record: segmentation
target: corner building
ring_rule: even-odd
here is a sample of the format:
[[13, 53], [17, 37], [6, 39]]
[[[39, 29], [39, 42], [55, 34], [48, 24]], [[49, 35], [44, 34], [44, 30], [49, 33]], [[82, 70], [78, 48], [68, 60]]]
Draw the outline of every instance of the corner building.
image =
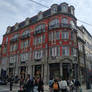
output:
[[25, 77], [27, 73], [31, 74], [33, 76], [41, 76], [46, 84], [50, 77], [57, 78], [61, 76], [62, 77], [63, 76], [67, 81], [70, 77], [74, 78], [73, 77], [75, 78], [75, 71], [76, 73], [74, 66], [78, 63], [77, 58], [77, 38], [76, 21], [77, 21], [74, 14], [74, 7], [72, 6], [70, 6], [66, 3], [61, 3], [60, 5], [54, 4], [51, 7], [51, 8], [43, 12], [40, 11], [37, 15], [32, 17], [33, 18], [26, 18], [26, 20], [20, 23], [16, 23], [15, 25], [11, 27], [9, 26], [7, 29], [7, 31], [3, 38], [2, 47], [2, 62], [6, 62], [4, 63], [8, 65], [4, 65], [6, 68], [7, 74], [12, 74], [15, 76], [17, 75]]

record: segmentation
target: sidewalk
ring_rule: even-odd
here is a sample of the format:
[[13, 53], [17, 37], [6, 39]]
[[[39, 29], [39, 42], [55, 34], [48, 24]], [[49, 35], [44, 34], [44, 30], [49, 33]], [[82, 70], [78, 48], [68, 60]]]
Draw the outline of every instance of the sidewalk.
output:
[[86, 85], [82, 85], [81, 88], [82, 88], [82, 92], [92, 92], [92, 86], [91, 84], [91, 89], [86, 89]]

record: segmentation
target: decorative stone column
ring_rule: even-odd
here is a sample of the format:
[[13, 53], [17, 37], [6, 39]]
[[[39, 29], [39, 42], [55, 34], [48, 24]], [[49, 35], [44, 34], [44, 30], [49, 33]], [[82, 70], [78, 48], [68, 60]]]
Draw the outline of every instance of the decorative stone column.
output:
[[35, 66], [33, 64], [32, 69], [32, 74], [34, 77], [35, 73]]
[[48, 72], [48, 64], [44, 64], [44, 82], [46, 86], [48, 83], [48, 79], [49, 81], [48, 77], [49, 73]]
[[62, 78], [63, 74], [62, 63], [60, 63], [60, 75]]

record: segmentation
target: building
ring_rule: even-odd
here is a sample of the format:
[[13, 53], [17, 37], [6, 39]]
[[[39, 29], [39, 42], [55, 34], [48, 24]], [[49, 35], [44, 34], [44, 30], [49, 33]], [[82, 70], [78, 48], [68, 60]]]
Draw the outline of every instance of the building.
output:
[[77, 34], [76, 25], [77, 21], [74, 14], [74, 7], [70, 5], [70, 6], [66, 3], [61, 3], [60, 5], [54, 4], [51, 7], [51, 8], [43, 12], [40, 11], [37, 15], [32, 17], [33, 18], [26, 18], [26, 20], [20, 23], [16, 23], [15, 25], [11, 27], [9, 26], [7, 29], [6, 33], [3, 37], [2, 48], [2, 62], [3, 62], [2, 66], [6, 68], [5, 69], [7, 72], [7, 74], [12, 74], [15, 76], [17, 75], [25, 77], [27, 73], [31, 74], [33, 76], [40, 76], [44, 78], [44, 82], [47, 83], [48, 79], [51, 77], [57, 78], [61, 76], [62, 76], [67, 80], [72, 77], [76, 77], [76, 76], [75, 72], [77, 68], [74, 66], [78, 64], [77, 55], [78, 44], [77, 43]]
[[0, 76], [1, 74], [1, 46], [3, 45], [0, 45]]
[[[76, 32], [78, 32], [77, 36], [78, 40], [78, 47], [79, 51], [78, 56], [79, 54], [79, 59], [80, 73], [80, 77], [82, 78], [80, 78], [83, 84], [85, 82], [86, 78], [86, 74], [85, 69], [87, 69], [87, 73], [90, 71], [92, 71], [92, 44], [91, 40], [92, 42], [92, 37], [85, 27], [83, 25], [79, 27], [78, 26], [78, 31]], [[88, 73], [87, 75], [89, 76]]]

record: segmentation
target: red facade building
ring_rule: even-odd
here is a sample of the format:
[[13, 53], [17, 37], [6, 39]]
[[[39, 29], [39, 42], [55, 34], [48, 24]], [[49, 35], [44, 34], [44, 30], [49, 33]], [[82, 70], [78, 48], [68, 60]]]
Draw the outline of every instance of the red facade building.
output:
[[[7, 74], [10, 74], [17, 75], [25, 77], [27, 73], [31, 74], [33, 76], [39, 76], [43, 77], [45, 82], [51, 77], [55, 77], [54, 78], [62, 76], [67, 80], [68, 79], [71, 77], [71, 70], [77, 62], [77, 39], [76, 21], [77, 21], [74, 14], [74, 8], [73, 6], [69, 6], [67, 3], [63, 3], [59, 5], [55, 4], [52, 5], [51, 8], [43, 12], [39, 12], [38, 15], [34, 16], [31, 18], [26, 18], [26, 20], [20, 23], [16, 23], [15, 25], [11, 27], [9, 26], [7, 29], [7, 31], [3, 38], [2, 47], [2, 61], [5, 62], [6, 65], [3, 66], [6, 67]], [[75, 75], [74, 72], [73, 75]]]

